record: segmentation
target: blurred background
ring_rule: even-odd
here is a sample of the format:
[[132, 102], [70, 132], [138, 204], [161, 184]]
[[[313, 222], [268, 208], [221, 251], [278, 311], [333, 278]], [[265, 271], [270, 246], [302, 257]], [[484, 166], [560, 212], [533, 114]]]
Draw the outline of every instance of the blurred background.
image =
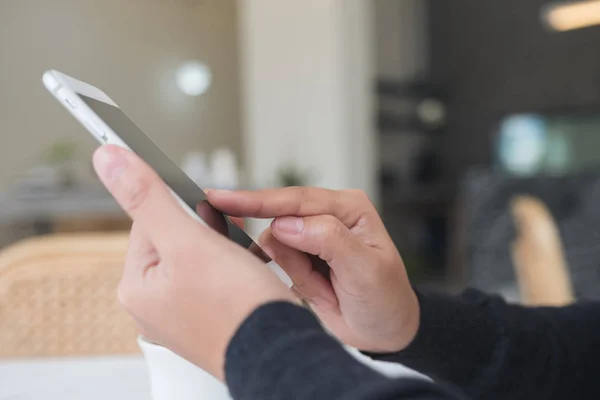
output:
[[[46, 398], [52, 391], [63, 399], [96, 388], [86, 395], [148, 398], [145, 370], [138, 362], [134, 331], [115, 303], [114, 293], [127, 243], [128, 221], [94, 176], [90, 162], [96, 142], [43, 88], [42, 72], [53, 68], [101, 88], [201, 186], [250, 189], [298, 185], [364, 189], [377, 207], [416, 284], [444, 291], [457, 291], [469, 285], [526, 304], [563, 304], [582, 298], [600, 298], [600, 212], [596, 212], [600, 192], [600, 1], [356, 0], [128, 0], [0, 0], [0, 20], [0, 250], [0, 394], [9, 398]], [[249, 232], [256, 237], [269, 221], [250, 221]], [[41, 378], [38, 392], [22, 382], [33, 374]], [[121, 383], [98, 385], [120, 370]], [[77, 382], [47, 373], [78, 375]]]

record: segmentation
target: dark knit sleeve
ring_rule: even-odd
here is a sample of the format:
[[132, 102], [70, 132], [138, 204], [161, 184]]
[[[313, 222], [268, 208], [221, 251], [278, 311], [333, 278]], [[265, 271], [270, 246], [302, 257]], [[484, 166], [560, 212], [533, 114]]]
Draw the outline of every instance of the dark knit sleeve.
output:
[[319, 400], [438, 400], [462, 399], [459, 395], [425, 380], [412, 378], [389, 379], [359, 362], [323, 330], [313, 315], [303, 308], [287, 303], [272, 303], [259, 308], [243, 323], [231, 341], [226, 354], [226, 381], [232, 397], [237, 400], [282, 400], [306, 399]]
[[384, 354], [368, 354], [371, 358], [401, 363], [437, 379], [449, 381], [461, 388], [472, 398], [499, 399], [530, 399], [561, 400], [567, 398], [600, 398], [600, 382], [597, 378], [596, 364], [600, 358], [600, 303], [583, 303], [561, 308], [530, 308], [508, 304], [499, 298], [470, 290], [459, 296], [455, 296], [418, 292], [421, 309], [421, 323], [418, 334], [408, 348], [398, 353]]

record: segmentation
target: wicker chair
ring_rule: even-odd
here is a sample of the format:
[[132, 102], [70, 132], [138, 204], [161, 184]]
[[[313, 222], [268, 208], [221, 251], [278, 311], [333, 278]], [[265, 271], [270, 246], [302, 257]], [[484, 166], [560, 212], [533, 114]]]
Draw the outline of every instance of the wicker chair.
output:
[[545, 205], [539, 199], [529, 196], [518, 196], [512, 201], [511, 210], [518, 233], [517, 238], [512, 247], [512, 258], [523, 303], [532, 306], [560, 306], [568, 304], [574, 301], [574, 295], [571, 281], [563, 252], [563, 247], [558, 229], [550, 212]]
[[121, 275], [128, 244], [128, 235], [124, 233], [57, 235], [28, 239], [11, 246], [0, 252], [0, 358], [44, 357], [129, 354], [138, 352], [135, 326], [130, 318], [121, 308], [116, 297], [116, 289]]

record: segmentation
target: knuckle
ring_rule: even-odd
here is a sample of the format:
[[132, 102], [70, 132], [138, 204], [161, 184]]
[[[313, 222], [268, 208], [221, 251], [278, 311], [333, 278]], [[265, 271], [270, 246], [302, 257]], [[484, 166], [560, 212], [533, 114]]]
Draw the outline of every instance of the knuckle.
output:
[[321, 197], [325, 193], [328, 191], [326, 189], [318, 188], [304, 186], [294, 187], [295, 191], [295, 195], [304, 202], [312, 202], [316, 200]]
[[261, 199], [259, 199], [254, 206], [254, 208], [253, 213], [256, 215], [262, 215], [264, 208], [264, 201]]
[[293, 188], [295, 192], [295, 197], [302, 200], [299, 203], [300, 205], [305, 202], [309, 201], [311, 198], [311, 189], [307, 187], [298, 186]]
[[367, 194], [363, 190], [357, 189], [349, 189], [344, 192], [351, 198], [358, 202], [363, 203], [371, 203], [371, 202]]
[[343, 237], [345, 228], [338, 219], [332, 216], [324, 216], [319, 218], [318, 224], [319, 224], [314, 240], [313, 247], [315, 255], [316, 253], [323, 261], [330, 262], [333, 257], [337, 247], [343, 242]]
[[294, 186], [289, 189], [293, 191], [294, 191], [296, 195], [301, 197], [304, 198], [310, 194], [310, 192], [308, 188], [307, 187], [299, 186]]
[[317, 229], [317, 234], [321, 240], [328, 240], [336, 238], [342, 235], [342, 225], [338, 219], [331, 215], [327, 215], [322, 217], [321, 221], [319, 224], [319, 229]]
[[344, 195], [347, 196], [343, 201], [346, 207], [347, 213], [347, 217], [357, 223], [361, 222], [361, 217], [368, 216], [371, 218], [377, 214], [377, 210], [366, 193], [364, 191], [357, 189], [352, 189], [344, 191]]
[[310, 194], [308, 188], [299, 186], [293, 186], [282, 189], [287, 192], [287, 198], [295, 199], [294, 203], [294, 207], [290, 209], [291, 215], [301, 215], [304, 205], [307, 201]]

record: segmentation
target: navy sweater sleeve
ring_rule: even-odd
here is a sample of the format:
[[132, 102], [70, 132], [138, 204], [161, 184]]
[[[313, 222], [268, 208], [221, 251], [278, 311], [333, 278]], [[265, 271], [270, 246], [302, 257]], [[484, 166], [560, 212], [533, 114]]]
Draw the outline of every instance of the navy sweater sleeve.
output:
[[386, 354], [369, 354], [372, 358], [401, 363], [435, 378], [447, 380], [461, 388], [472, 398], [499, 399], [557, 400], [587, 398], [600, 398], [600, 383], [597, 366], [600, 361], [600, 303], [579, 303], [571, 306], [558, 308], [530, 308], [508, 304], [499, 298], [470, 290], [459, 296], [453, 296], [430, 293], [418, 293], [421, 307], [421, 323], [418, 334], [408, 348], [398, 353]]
[[427, 381], [418, 379], [389, 379], [358, 362], [324, 331], [311, 313], [303, 308], [287, 303], [272, 303], [261, 307], [246, 319], [232, 339], [226, 354], [226, 380], [232, 397], [237, 400], [292, 400], [296, 399], [327, 400], [440, 400], [461, 399], [458, 395]]

